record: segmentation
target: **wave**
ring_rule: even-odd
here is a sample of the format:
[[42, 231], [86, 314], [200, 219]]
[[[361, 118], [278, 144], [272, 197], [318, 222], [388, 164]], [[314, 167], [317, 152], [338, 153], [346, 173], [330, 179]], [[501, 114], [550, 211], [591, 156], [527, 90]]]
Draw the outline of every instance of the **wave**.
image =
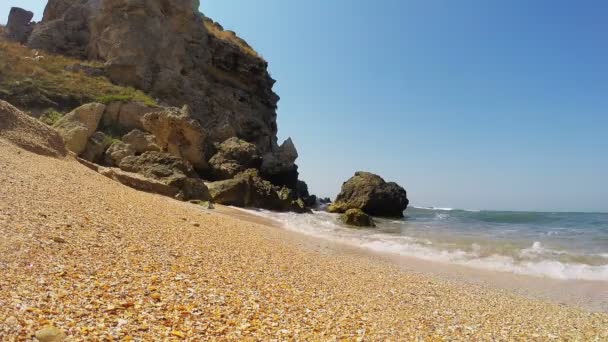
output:
[[[608, 281], [608, 264], [595, 265], [555, 260], [567, 252], [547, 248], [538, 241], [533, 241], [530, 247], [520, 249], [518, 255], [502, 255], [498, 253], [481, 253], [482, 247], [477, 243], [473, 243], [468, 248], [452, 249], [442, 248], [443, 244], [433, 242], [425, 238], [383, 233], [381, 225], [377, 230], [345, 228], [339, 223], [338, 215], [324, 212], [315, 212], [311, 214], [278, 213], [261, 210], [246, 210], [251, 213], [278, 221], [286, 229], [313, 236], [368, 249], [377, 252], [390, 253], [430, 261], [461, 265], [469, 267], [541, 277], [546, 277], [558, 279], [573, 279], [599, 281]], [[608, 258], [608, 254], [604, 254], [603, 258]]]

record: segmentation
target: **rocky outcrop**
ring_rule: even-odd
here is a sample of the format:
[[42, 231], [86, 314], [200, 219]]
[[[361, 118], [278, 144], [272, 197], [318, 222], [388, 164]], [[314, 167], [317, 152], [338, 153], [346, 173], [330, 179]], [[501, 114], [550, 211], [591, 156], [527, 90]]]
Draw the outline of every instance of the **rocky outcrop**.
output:
[[90, 103], [82, 106], [67, 114], [56, 122], [54, 126], [63, 138], [65, 140], [66, 146], [69, 150], [79, 155], [85, 151], [89, 139], [96, 131], [102, 116], [105, 110], [105, 105], [97, 103]]
[[360, 209], [348, 209], [341, 217], [342, 222], [348, 225], [358, 227], [375, 227], [375, 224], [372, 218]]
[[160, 147], [156, 143], [156, 139], [154, 135], [140, 131], [138, 128], [123, 136], [122, 141], [125, 143], [132, 146], [136, 154], [141, 154], [145, 152], [154, 151], [160, 151]]
[[298, 157], [298, 153], [291, 138], [288, 138], [279, 148], [272, 152], [269, 152], [264, 155], [261, 167], [261, 173], [274, 184], [286, 186], [293, 189], [297, 188], [298, 172], [298, 168], [295, 162]]
[[298, 198], [292, 190], [285, 187], [281, 188], [276, 186], [260, 177], [259, 172], [254, 169], [250, 169], [241, 173], [232, 179], [221, 181], [207, 183], [211, 197], [216, 203], [241, 207], [252, 207], [278, 211], [283, 211], [308, 212], [302, 200]]
[[190, 162], [198, 171], [203, 172], [209, 169], [205, 152], [205, 145], [207, 134], [200, 124], [190, 116], [188, 107], [180, 109], [174, 108], [167, 108], [163, 111], [150, 113], [145, 115], [142, 120], [144, 128], [153, 134], [162, 151], [167, 152]]
[[163, 195], [163, 196], [174, 197], [178, 195], [179, 189], [168, 185], [160, 181], [148, 178], [142, 175], [123, 171], [117, 168], [108, 168], [102, 167], [98, 169], [99, 173], [122, 184], [138, 190]]
[[406, 192], [402, 187], [397, 184], [392, 182], [388, 183], [378, 175], [366, 172], [357, 172], [353, 177], [343, 184], [342, 188], [334, 203], [327, 208], [329, 212], [343, 213], [350, 209], [359, 209], [368, 214], [373, 216], [388, 217], [403, 217], [403, 212], [407, 207], [409, 203]]
[[218, 151], [209, 161], [213, 177], [216, 179], [223, 180], [232, 178], [241, 172], [251, 168], [258, 168], [261, 162], [261, 158], [258, 150], [256, 146], [240, 139], [234, 137], [225, 141], [217, 147]]
[[[191, 0], [166, 1], [162, 0], [138, 1], [116, 0], [49, 0], [41, 25], [37, 25], [28, 43], [32, 47], [86, 59], [105, 61], [104, 73], [116, 83], [136, 87], [172, 106], [188, 105], [192, 110], [191, 117], [198, 122], [206, 138], [204, 149], [213, 152], [213, 144], [223, 142], [229, 138], [236, 137], [255, 145], [264, 157], [265, 163], [263, 175], [274, 183], [294, 188], [298, 168], [293, 164], [297, 155], [290, 141], [281, 149], [277, 143], [276, 109], [279, 97], [271, 90], [275, 82], [267, 71], [268, 64], [248, 45], [233, 33], [226, 31], [218, 24], [200, 14], [196, 8], [198, 2]], [[206, 169], [206, 164], [189, 156], [189, 160], [199, 169]]]
[[64, 157], [69, 153], [66, 149], [64, 141], [58, 132], [39, 121], [27, 115], [5, 101], [0, 100], [0, 139], [4, 140], [31, 152], [38, 154], [55, 157]]
[[26, 43], [33, 30], [34, 24], [31, 22], [33, 17], [33, 13], [29, 11], [19, 8], [13, 6], [10, 11], [6, 27], [6, 36], [9, 40], [23, 44]]

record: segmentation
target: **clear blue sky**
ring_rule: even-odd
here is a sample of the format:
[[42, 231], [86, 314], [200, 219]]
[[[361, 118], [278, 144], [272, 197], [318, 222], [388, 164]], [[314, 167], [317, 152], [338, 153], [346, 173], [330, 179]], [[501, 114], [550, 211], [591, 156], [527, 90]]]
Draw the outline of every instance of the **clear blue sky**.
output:
[[[292, 136], [299, 150], [301, 175], [316, 194], [334, 196], [342, 183], [357, 170], [369, 170], [406, 186], [413, 204], [488, 209], [608, 211], [608, 15], [608, 1], [513, 0], [509, 1], [391, 0], [374, 1], [334, 0], [287, 1], [283, 0], [202, 0], [202, 11], [243, 37], [269, 61], [271, 74], [278, 80], [275, 90], [283, 98], [279, 104], [279, 133], [281, 138]], [[3, 0], [0, 6], [0, 17], [5, 18], [12, 4], [42, 12], [45, 1]]]

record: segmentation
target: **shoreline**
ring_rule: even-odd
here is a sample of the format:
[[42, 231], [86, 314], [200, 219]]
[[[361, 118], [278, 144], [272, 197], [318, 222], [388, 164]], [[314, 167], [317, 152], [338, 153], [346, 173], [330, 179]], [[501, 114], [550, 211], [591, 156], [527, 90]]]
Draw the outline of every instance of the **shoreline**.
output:
[[603, 281], [579, 280], [564, 280], [539, 276], [526, 275], [508, 272], [477, 268], [438, 261], [432, 261], [386, 252], [381, 252], [326, 238], [310, 235], [283, 227], [281, 222], [252, 213], [247, 209], [219, 206], [219, 213], [257, 224], [265, 225], [285, 232], [294, 242], [299, 243], [315, 252], [340, 255], [354, 255], [367, 258], [373, 262], [386, 263], [397, 266], [405, 272], [413, 272], [466, 286], [480, 286], [489, 290], [505, 291], [531, 299], [545, 301], [555, 304], [568, 306], [594, 312], [608, 313], [608, 293], [605, 289], [608, 283]]
[[71, 157], [56, 159], [27, 152], [0, 139], [0, 184], [0, 259], [0, 318], [0, 334], [9, 340], [30, 339], [41, 328], [51, 324], [64, 332], [70, 340], [156, 340], [160, 339], [197, 340], [414, 340], [451, 339], [472, 340], [547, 339], [593, 340], [608, 338], [608, 315], [523, 297], [509, 292], [458, 282], [407, 270], [384, 257], [295, 234], [260, 221], [253, 222], [234, 217], [230, 209], [205, 210], [195, 205], [127, 188], [81, 165]]

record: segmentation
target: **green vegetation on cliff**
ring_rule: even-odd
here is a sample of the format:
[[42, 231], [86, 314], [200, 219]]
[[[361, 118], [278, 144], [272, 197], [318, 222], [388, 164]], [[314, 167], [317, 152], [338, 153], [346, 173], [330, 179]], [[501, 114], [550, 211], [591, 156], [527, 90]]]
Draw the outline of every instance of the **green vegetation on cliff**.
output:
[[43, 111], [48, 109], [60, 111], [66, 111], [85, 103], [96, 101], [106, 103], [114, 101], [139, 101], [150, 105], [155, 104], [154, 100], [142, 92], [129, 87], [123, 87], [112, 84], [107, 78], [99, 76], [91, 76], [82, 71], [70, 71], [70, 69], [75, 70], [74, 66], [81, 66], [94, 68], [102, 66], [94, 63], [81, 61], [57, 55], [44, 54], [15, 43], [0, 40], [0, 99], [26, 110], [32, 110]]

